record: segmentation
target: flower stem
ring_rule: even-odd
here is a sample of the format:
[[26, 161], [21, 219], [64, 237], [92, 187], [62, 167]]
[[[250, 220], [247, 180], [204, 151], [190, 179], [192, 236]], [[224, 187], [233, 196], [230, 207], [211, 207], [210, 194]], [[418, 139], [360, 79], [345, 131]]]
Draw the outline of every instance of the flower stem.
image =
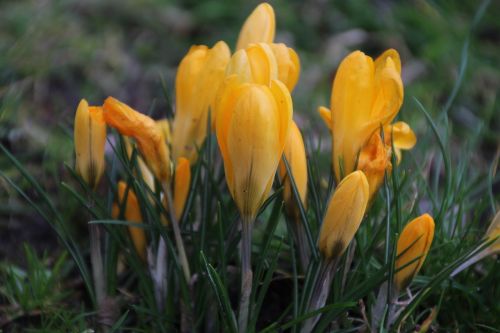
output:
[[242, 230], [240, 246], [241, 256], [241, 295], [239, 307], [239, 313], [238, 324], [240, 333], [246, 333], [247, 329], [249, 312], [249, 305], [252, 288], [252, 283], [253, 275], [251, 267], [251, 243], [253, 222], [253, 218], [243, 217], [242, 222]]
[[182, 267], [185, 279], [188, 284], [190, 282], [191, 276], [188, 259], [187, 258], [183, 241], [181, 235], [180, 228], [177, 220], [175, 216], [175, 210], [173, 202], [172, 194], [169, 186], [165, 182], [162, 185], [165, 196], [167, 200], [169, 219], [172, 225], [173, 230], [176, 244], [179, 255], [179, 260]]

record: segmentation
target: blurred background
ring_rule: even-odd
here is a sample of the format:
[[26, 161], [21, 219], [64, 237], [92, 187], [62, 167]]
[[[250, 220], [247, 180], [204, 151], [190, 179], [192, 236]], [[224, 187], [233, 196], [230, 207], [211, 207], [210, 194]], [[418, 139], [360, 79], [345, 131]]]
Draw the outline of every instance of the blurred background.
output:
[[[222, 39], [234, 49], [240, 27], [258, 2], [238, 0], [223, 1], [113, 0], [1, 0], [0, 5], [0, 140], [50, 192], [68, 220], [78, 220], [76, 204], [58, 185], [68, 178], [64, 163], [73, 165], [72, 123], [77, 104], [82, 97], [96, 106], [111, 95], [156, 118], [170, 116], [175, 95], [174, 82], [177, 65], [192, 44], [211, 45]], [[270, 1], [275, 9], [277, 26], [276, 41], [285, 43], [297, 50], [302, 66], [300, 81], [294, 93], [295, 118], [305, 133], [308, 149], [323, 152], [323, 172], [328, 173], [330, 160], [328, 134], [316, 111], [319, 105], [329, 105], [331, 85], [338, 63], [351, 51], [359, 49], [374, 57], [388, 48], [396, 48], [401, 54], [405, 87], [405, 103], [399, 117], [415, 129], [420, 143], [411, 155], [412, 163], [419, 163], [438, 150], [425, 116], [418, 109], [415, 99], [420, 101], [435, 120], [444, 137], [449, 137], [448, 144], [455, 157], [463, 155], [477, 173], [488, 173], [498, 150], [499, 141], [500, 33], [500, 2], [458, 1], [328, 1], [324, 0], [300, 1]], [[0, 259], [19, 263], [24, 257], [19, 245], [28, 241], [38, 250], [60, 249], [54, 233], [22, 198], [2, 179], [0, 183]], [[12, 165], [0, 152], [0, 171], [25, 185]]]

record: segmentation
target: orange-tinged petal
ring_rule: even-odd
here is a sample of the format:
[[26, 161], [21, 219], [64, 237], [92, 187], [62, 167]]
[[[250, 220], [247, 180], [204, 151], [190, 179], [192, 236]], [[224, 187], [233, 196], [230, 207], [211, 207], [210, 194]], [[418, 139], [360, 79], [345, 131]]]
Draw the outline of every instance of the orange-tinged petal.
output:
[[106, 138], [106, 124], [103, 117], [103, 111], [101, 107], [89, 107], [87, 101], [82, 99], [78, 106], [75, 117], [74, 128], [74, 138], [76, 158], [75, 167], [77, 172], [91, 188], [94, 188], [98, 183], [105, 169], [105, 155], [104, 151]]
[[147, 164], [155, 176], [162, 182], [168, 182], [170, 177], [170, 158], [168, 148], [163, 133], [154, 120], [149, 117], [134, 110], [125, 104], [109, 96], [105, 101], [103, 108], [104, 110], [104, 118], [107, 124], [116, 129], [123, 135], [132, 136], [136, 141], [138, 147]]
[[[284, 149], [284, 155], [287, 160], [293, 176], [294, 181], [298, 191], [303, 206], [306, 207], [307, 185], [308, 180], [306, 154], [304, 144], [301, 133], [295, 122], [293, 120], [290, 128], [290, 133]], [[283, 161], [281, 159], [279, 167], [279, 174], [284, 186], [284, 192], [283, 196], [288, 214], [298, 217], [299, 213], [295, 199], [293, 195], [293, 191], [290, 179], [287, 176], [286, 167]]]
[[339, 258], [352, 240], [359, 227], [365, 213], [369, 198], [369, 186], [366, 177], [362, 171], [355, 171], [344, 178], [339, 184], [329, 202], [327, 210], [321, 228], [318, 243], [319, 250], [326, 259], [330, 260]]
[[271, 5], [267, 3], [259, 4], [246, 20], [240, 31], [237, 43], [236, 50], [242, 49], [253, 43], [258, 43], [262, 42], [267, 43], [273, 43], [275, 32], [275, 18], [274, 11]]
[[167, 119], [159, 119], [161, 120], [157, 120], [156, 123], [159, 127], [161, 130], [167, 144], [171, 144], [172, 140], [171, 130], [169, 120]]
[[[189, 159], [192, 164], [197, 160], [197, 152], [206, 138], [209, 110], [214, 110], [214, 104], [217, 92], [224, 79], [226, 68], [230, 58], [230, 52], [228, 46], [222, 41], [217, 43], [210, 49], [204, 46], [193, 47], [180, 63], [176, 78], [176, 111], [173, 126], [173, 135], [172, 146], [174, 158], [184, 157]], [[212, 111], [211, 116], [212, 123], [216, 115]]]
[[434, 234], [434, 220], [429, 214], [423, 214], [407, 224], [401, 233], [397, 245], [397, 258], [395, 264], [395, 269], [398, 270], [395, 275], [395, 284], [399, 291], [407, 287], [416, 274], [417, 274], [424, 262], [428, 252], [431, 246]]
[[386, 170], [389, 172], [392, 168], [390, 160], [390, 150], [387, 149], [378, 132], [375, 132], [367, 143], [360, 152], [357, 169], [363, 171], [367, 178], [369, 186], [370, 198], [371, 202], [382, 184], [384, 179]]
[[182, 216], [187, 198], [188, 197], [191, 181], [191, 173], [189, 160], [185, 158], [178, 158], [175, 174], [174, 189], [174, 206], [175, 210], [176, 218], [179, 222]]
[[[113, 206], [113, 218], [119, 218], [119, 207], [124, 204], [124, 219], [129, 222], [142, 223], [142, 216], [137, 198], [134, 192], [129, 188], [127, 193], [127, 184], [121, 180], [118, 184], [118, 198], [119, 206]], [[147, 261], [147, 241], [144, 229], [140, 228], [141, 227], [128, 226], [129, 233], [136, 251], [141, 259], [145, 262]], [[126, 202], [124, 203], [125, 197], [126, 195]]]
[[395, 66], [395, 68], [400, 75], [401, 75], [401, 62], [399, 54], [396, 49], [389, 49], [385, 51], [380, 55], [380, 56], [376, 58], [375, 63], [375, 68], [376, 74], [385, 67], [387, 59], [387, 58], [391, 58]]
[[271, 48], [268, 44], [261, 43], [257, 44], [250, 44], [247, 48], [237, 51], [230, 60], [226, 70], [226, 77], [235, 74], [239, 77], [241, 82], [255, 83], [269, 85], [272, 79], [278, 79], [278, 67], [275, 56]]

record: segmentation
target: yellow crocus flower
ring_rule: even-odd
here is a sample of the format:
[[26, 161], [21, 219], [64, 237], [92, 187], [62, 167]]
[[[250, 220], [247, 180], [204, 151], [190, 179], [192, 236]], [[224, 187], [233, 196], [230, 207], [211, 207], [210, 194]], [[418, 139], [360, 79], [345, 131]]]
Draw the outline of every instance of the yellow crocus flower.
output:
[[[126, 182], [120, 181], [118, 183], [118, 205], [114, 204], [112, 215], [113, 218], [119, 218], [120, 206], [124, 204], [124, 219], [129, 222], [142, 223], [142, 217], [139, 204], [135, 194], [129, 187], [127, 194], [126, 203], [124, 203], [127, 186]], [[147, 239], [143, 228], [128, 225], [128, 230], [135, 249], [141, 259], [145, 262], [147, 261]]]
[[[284, 149], [284, 155], [287, 160], [292, 173], [295, 184], [299, 193], [300, 199], [304, 207], [306, 207], [307, 186], [308, 180], [306, 154], [303, 139], [300, 131], [295, 122], [292, 121], [290, 129], [290, 133]], [[279, 174], [284, 186], [284, 190], [283, 194], [286, 209], [288, 214], [297, 218], [301, 216], [294, 198], [293, 191], [289, 177], [287, 177], [287, 172], [286, 167], [283, 161], [280, 161], [279, 168]]]
[[244, 220], [252, 221], [255, 217], [260, 206], [268, 196], [289, 132], [292, 116], [292, 102], [289, 91], [284, 84], [277, 80], [272, 80], [270, 86], [250, 83], [242, 83], [236, 76], [229, 77], [217, 102], [216, 134], [223, 160], [227, 184], [231, 194]]
[[103, 111], [101, 107], [90, 107], [85, 99], [81, 99], [76, 112], [74, 124], [74, 139], [76, 158], [75, 166], [77, 172], [92, 189], [96, 187], [105, 169], [105, 155], [104, 151], [106, 138], [106, 124], [103, 115]]
[[[359, 51], [353, 52], [344, 59], [340, 65], [333, 83], [331, 102], [331, 121], [330, 126], [332, 130], [333, 146], [333, 163], [335, 175], [338, 181], [342, 178], [342, 174], [346, 175], [353, 171], [359, 152], [377, 129], [390, 123], [398, 113], [403, 101], [403, 86], [401, 78], [401, 66], [398, 53], [394, 50], [388, 50], [375, 60]], [[323, 108], [319, 111], [324, 118], [326, 109]]]
[[292, 92], [298, 81], [300, 72], [300, 62], [299, 58], [297, 54], [293, 49], [288, 47], [282, 43], [273, 43], [269, 44], [275, 56], [278, 67], [278, 79], [286, 85], [290, 92]]
[[178, 159], [175, 172], [174, 189], [174, 207], [177, 221], [179, 221], [182, 216], [187, 198], [189, 193], [191, 181], [191, 173], [189, 160], [182, 157]]
[[321, 228], [318, 243], [318, 247], [323, 256], [328, 260], [338, 259], [344, 252], [352, 240], [359, 227], [365, 213], [369, 198], [369, 187], [367, 179], [365, 175], [362, 171], [355, 171], [345, 177], [339, 184], [329, 202], [328, 206]]
[[[230, 58], [230, 50], [224, 42], [220, 41], [211, 49], [203, 45], [191, 47], [188, 53], [182, 60], [179, 66], [176, 77], [176, 107], [173, 125], [173, 136], [172, 143], [173, 157], [176, 161], [179, 157], [186, 157], [192, 165], [197, 159], [197, 149], [201, 148], [206, 136], [209, 109], [213, 110], [216, 94], [225, 76], [225, 70]], [[216, 117], [212, 111], [211, 118]]]
[[275, 35], [275, 16], [274, 11], [271, 5], [267, 3], [260, 3], [254, 10], [246, 20], [240, 31], [237, 43], [236, 50], [244, 49], [249, 45], [253, 43], [258, 43], [262, 42], [267, 43], [272, 43]]
[[[395, 268], [397, 271], [394, 277], [395, 282], [395, 286], [399, 291], [407, 287], [423, 265], [428, 252], [431, 246], [434, 234], [434, 220], [429, 214], [423, 214], [413, 220], [405, 226], [398, 240], [397, 247], [397, 258], [395, 264]], [[399, 270], [401, 267], [405, 267], [403, 269]], [[413, 261], [413, 263], [408, 264]]]
[[170, 154], [162, 131], [153, 119], [143, 114], [136, 111], [127, 105], [111, 97], [107, 97], [103, 106], [104, 110], [104, 118], [107, 124], [116, 129], [123, 135], [133, 137], [136, 141], [138, 147], [148, 166], [156, 177], [162, 182], [168, 182], [170, 178]]

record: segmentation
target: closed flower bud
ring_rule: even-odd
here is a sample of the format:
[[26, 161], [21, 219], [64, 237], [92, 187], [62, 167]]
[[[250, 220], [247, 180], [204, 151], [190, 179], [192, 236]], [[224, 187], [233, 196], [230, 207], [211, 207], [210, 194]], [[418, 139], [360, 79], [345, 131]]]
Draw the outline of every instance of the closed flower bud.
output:
[[214, 105], [216, 94], [225, 77], [226, 67], [230, 58], [230, 50], [224, 42], [219, 42], [211, 49], [205, 46], [193, 46], [180, 63], [176, 77], [176, 104], [175, 117], [173, 123], [173, 135], [172, 144], [173, 156], [175, 160], [181, 157], [187, 158], [192, 165], [197, 160], [197, 149], [201, 148], [206, 136], [209, 110], [212, 110], [211, 117], [213, 122], [214, 116]]
[[403, 86], [401, 78], [401, 67], [399, 56], [395, 50], [388, 50], [374, 61], [363, 53], [359, 51], [355, 51], [346, 57], [339, 66], [333, 85], [331, 100], [332, 119], [331, 123], [333, 142], [333, 161], [335, 175], [338, 180], [354, 170], [359, 151], [367, 142], [375, 131], [391, 122], [397, 114], [402, 104], [403, 98]]
[[74, 139], [76, 158], [75, 168], [77, 172], [92, 189], [96, 187], [104, 171], [105, 165], [105, 156], [104, 152], [106, 137], [106, 124], [103, 117], [103, 111], [101, 107], [89, 107], [87, 101], [82, 99], [78, 106], [75, 117], [74, 128]]
[[271, 81], [278, 78], [278, 65], [274, 54], [270, 45], [263, 43], [256, 44], [252, 44], [244, 49], [239, 50], [231, 57], [226, 70], [226, 76], [237, 75], [241, 82], [254, 83], [266, 85], [270, 85]]
[[431, 246], [434, 234], [434, 220], [429, 214], [423, 214], [413, 220], [405, 226], [398, 240], [397, 247], [397, 258], [395, 264], [396, 273], [394, 278], [396, 289], [401, 290], [407, 287], [423, 265], [428, 252]]
[[[137, 198], [134, 192], [129, 188], [127, 194], [127, 184], [121, 180], [118, 184], [118, 204], [113, 206], [112, 218], [119, 218], [120, 207], [124, 206], [123, 213], [124, 219], [129, 222], [142, 223], [142, 216]], [[147, 259], [147, 242], [145, 233], [143, 228], [128, 225], [128, 230], [135, 249], [141, 259], [145, 262]], [[126, 193], [126, 201], [124, 204], [125, 197]]]
[[271, 5], [267, 3], [262, 3], [255, 8], [255, 9], [246, 20], [240, 31], [237, 43], [236, 50], [242, 49], [253, 43], [258, 43], [262, 42], [267, 43], [273, 43], [275, 32], [275, 18], [274, 11]]
[[104, 118], [107, 124], [116, 129], [123, 135], [133, 137], [136, 141], [138, 147], [148, 166], [156, 177], [162, 182], [168, 182], [170, 178], [170, 157], [168, 148], [162, 131], [155, 121], [149, 117], [136, 111], [125, 104], [109, 96], [105, 101], [104, 106]]
[[293, 49], [288, 47], [282, 43], [274, 43], [269, 45], [270, 46], [275, 56], [278, 67], [278, 79], [286, 85], [291, 93], [298, 81], [300, 72], [300, 63], [299, 58], [297, 54]]
[[272, 81], [270, 86], [247, 83], [242, 83], [235, 77], [231, 77], [225, 85], [217, 104], [216, 134], [223, 160], [227, 184], [231, 194], [244, 220], [253, 220], [262, 204], [268, 195], [288, 136], [292, 117], [292, 102], [289, 91], [284, 84], [276, 80]]
[[175, 172], [174, 189], [174, 205], [176, 216], [177, 221], [181, 221], [180, 220], [182, 216], [187, 198], [189, 193], [191, 181], [191, 173], [189, 161], [185, 158], [178, 158], [177, 164]]
[[344, 178], [339, 184], [329, 202], [326, 214], [321, 227], [318, 243], [319, 250], [325, 258], [329, 260], [338, 259], [344, 252], [352, 240], [359, 227], [365, 213], [369, 198], [369, 186], [366, 177], [362, 171], [355, 171]]
[[360, 152], [357, 169], [363, 171], [367, 178], [369, 186], [370, 198], [370, 202], [374, 197], [384, 180], [386, 169], [388, 172], [392, 169], [392, 165], [390, 161], [391, 153], [390, 149], [387, 148], [381, 138], [379, 133], [375, 132], [367, 143]]
[[[294, 121], [291, 122], [290, 133], [284, 149], [284, 155], [287, 160], [293, 176], [294, 181], [298, 191], [303, 206], [306, 207], [307, 185], [308, 180], [306, 154], [303, 140], [299, 129]], [[297, 218], [299, 217], [300, 213], [294, 197], [293, 190], [289, 177], [287, 175], [286, 167], [283, 161], [280, 161], [279, 170], [279, 174], [284, 186], [284, 190], [283, 194], [286, 210], [288, 214]]]

